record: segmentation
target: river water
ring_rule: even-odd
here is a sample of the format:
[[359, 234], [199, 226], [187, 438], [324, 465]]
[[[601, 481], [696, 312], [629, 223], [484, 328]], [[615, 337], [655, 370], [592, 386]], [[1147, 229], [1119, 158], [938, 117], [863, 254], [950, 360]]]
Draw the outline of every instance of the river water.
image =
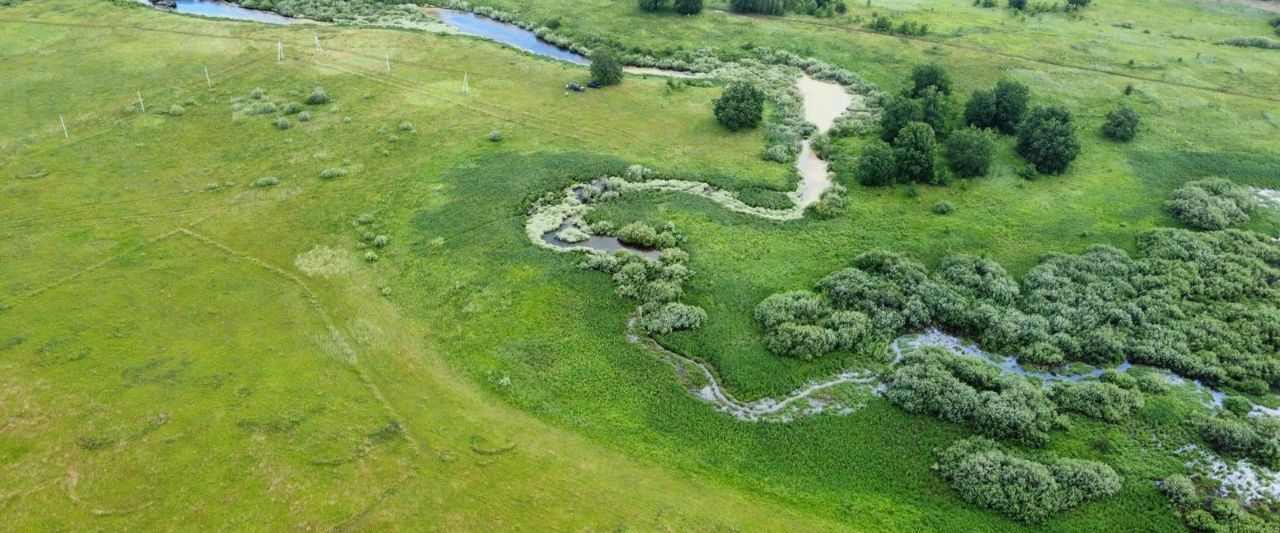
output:
[[308, 21], [292, 18], [268, 11], [248, 9], [232, 3], [208, 0], [176, 0], [176, 4], [173, 10], [179, 13], [198, 15], [210, 17], [246, 20], [270, 24], [282, 25], [300, 23]]

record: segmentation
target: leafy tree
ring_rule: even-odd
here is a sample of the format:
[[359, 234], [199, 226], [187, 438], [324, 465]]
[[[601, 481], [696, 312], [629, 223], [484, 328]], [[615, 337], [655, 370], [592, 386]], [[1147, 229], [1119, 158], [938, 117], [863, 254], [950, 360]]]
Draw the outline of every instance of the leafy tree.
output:
[[1248, 221], [1256, 203], [1248, 190], [1222, 177], [1189, 182], [1174, 191], [1165, 205], [1165, 209], [1171, 216], [1184, 224], [1193, 228], [1205, 230], [1219, 230]]
[[886, 143], [880, 141], [876, 141], [865, 148], [855, 170], [855, 176], [861, 185], [872, 186], [882, 186], [891, 184], [896, 180], [897, 172], [893, 149]]
[[1057, 174], [1064, 172], [1079, 153], [1080, 145], [1075, 136], [1073, 119], [1070, 113], [1061, 107], [1037, 107], [1029, 110], [1018, 130], [1017, 151], [1042, 173]]
[[1010, 135], [1015, 132], [1026, 111], [1029, 92], [1028, 86], [1009, 80], [1000, 80], [992, 91], [974, 91], [965, 108], [965, 123], [981, 128], [991, 128]]
[[669, 0], [638, 0], [638, 6], [640, 10], [648, 12], [655, 12], [664, 9], [668, 3]]
[[923, 96], [927, 88], [934, 87], [940, 94], [950, 95], [952, 83], [948, 72], [942, 67], [936, 63], [915, 65], [912, 70], [911, 78], [913, 86], [909, 94], [913, 97]]
[[965, 178], [982, 176], [987, 174], [994, 154], [994, 142], [989, 131], [972, 128], [954, 131], [945, 144], [947, 161], [950, 169], [959, 176]]
[[1091, 0], [1066, 0], [1066, 6], [1068, 10], [1081, 9], [1088, 6], [1091, 2]]
[[932, 182], [935, 176], [935, 151], [936, 143], [933, 129], [926, 124], [919, 122], [912, 122], [905, 126], [894, 140], [894, 154], [895, 166], [902, 179], [924, 183]]
[[595, 49], [591, 55], [591, 63], [590, 70], [593, 80], [604, 86], [615, 85], [621, 83], [623, 76], [623, 66], [612, 50], [607, 47], [602, 46]]
[[1009, 8], [1017, 10], [1025, 10], [1027, 6], [1027, 0], [1008, 0], [1008, 4]]
[[674, 8], [677, 13], [684, 15], [692, 15], [699, 14], [703, 9], [704, 4], [703, 0], [674, 0]]
[[919, 102], [913, 99], [902, 96], [894, 96], [889, 99], [884, 108], [880, 117], [881, 139], [887, 142], [892, 142], [909, 122], [918, 122], [923, 120], [923, 110]]
[[995, 106], [995, 122], [992, 126], [1006, 134], [1011, 134], [1015, 133], [1027, 110], [1029, 95], [1029, 89], [1026, 85], [1012, 80], [1003, 79], [998, 81], [994, 90]]
[[762, 91], [753, 85], [745, 82], [734, 82], [727, 87], [721, 97], [715, 100], [714, 105], [715, 116], [722, 125], [732, 131], [755, 128], [762, 120], [765, 95]]
[[1125, 105], [1117, 109], [1109, 112], [1102, 127], [1103, 134], [1108, 138], [1117, 141], [1126, 142], [1132, 140], [1136, 135], [1140, 122], [1140, 118], [1137, 112], [1127, 105]]
[[935, 87], [931, 86], [926, 88], [918, 100], [921, 108], [920, 121], [930, 125], [938, 137], [946, 137], [951, 129], [951, 120], [952, 110], [951, 101], [948, 96], [940, 92]]

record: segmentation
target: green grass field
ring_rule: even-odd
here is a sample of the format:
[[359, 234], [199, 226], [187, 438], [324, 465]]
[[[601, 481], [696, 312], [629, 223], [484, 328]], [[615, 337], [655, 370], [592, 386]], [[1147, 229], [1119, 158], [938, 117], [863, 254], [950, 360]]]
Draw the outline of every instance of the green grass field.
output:
[[[587, 78], [586, 70], [463, 36], [336, 26], [277, 27], [172, 15], [122, 1], [26, 0], [0, 11], [0, 339], [0, 521], [14, 530], [76, 529], [807, 530], [997, 531], [1176, 530], [1184, 526], [1151, 481], [1184, 469], [1182, 460], [1159, 452], [1182, 445], [1178, 421], [1200, 407], [1181, 394], [1154, 399], [1124, 427], [1082, 420], [1043, 451], [1107, 462], [1125, 477], [1123, 493], [1029, 526], [963, 502], [935, 475], [933, 454], [969, 431], [874, 400], [854, 414], [751, 425], [716, 412], [680, 388], [671, 368], [623, 336], [632, 304], [616, 296], [606, 275], [577, 268], [577, 258], [532, 247], [523, 233], [528, 204], [543, 193], [635, 164], [715, 178], [728, 189], [792, 189], [787, 167], [761, 161], [759, 132], [728, 133], [709, 113], [718, 87], [667, 90], [663, 80], [632, 77], [616, 88], [568, 96], [562, 86]], [[633, 195], [601, 207], [604, 219], [674, 222], [686, 236], [694, 276], [685, 299], [709, 312], [703, 329], [662, 337], [662, 343], [709, 362], [736, 396], [750, 399], [779, 394], [850, 365], [881, 365], [860, 354], [803, 364], [765, 351], [750, 312], [768, 294], [808, 286], [870, 248], [892, 249], [932, 265], [959, 251], [990, 256], [1020, 277], [1048, 251], [1078, 252], [1097, 242], [1132, 250], [1136, 232], [1176, 224], [1160, 207], [1170, 191], [1186, 181], [1214, 174], [1259, 187], [1280, 188], [1280, 52], [1213, 45], [1220, 38], [1266, 34], [1266, 16], [1244, 5], [1209, 1], [1101, 0], [1078, 16], [1048, 14], [1023, 20], [964, 1], [886, 1], [851, 6], [850, 17], [882, 11], [928, 24], [934, 34], [917, 40], [867, 33], [851, 19], [754, 18], [713, 11], [687, 18], [640, 14], [629, 0], [483, 0], [537, 22], [559, 15], [565, 36], [607, 35], [631, 46], [737, 49], [742, 43], [789, 48], [857, 72], [891, 91], [902, 87], [911, 64], [938, 60], [949, 67], [962, 95], [1008, 76], [1030, 85], [1035, 103], [1059, 103], [1075, 111], [1084, 152], [1066, 175], [1023, 181], [1010, 139], [1001, 140], [993, 173], [962, 186], [870, 189], [849, 182], [851, 209], [838, 219], [775, 223], [739, 215], [686, 195]], [[318, 85], [334, 99], [288, 130], [232, 108], [258, 87], [275, 103], [302, 100]], [[1123, 100], [1142, 112], [1145, 126], [1134, 143], [1115, 145], [1097, 133], [1105, 112]], [[1245, 228], [1276, 235], [1280, 215], [1262, 210]], [[359, 243], [365, 231], [389, 236], [373, 262]], [[941, 198], [957, 207], [943, 218], [929, 210]], [[319, 178], [331, 167], [349, 171], [339, 179]], [[261, 188], [249, 184], [268, 175], [280, 184]], [[181, 117], [155, 112], [182, 105]]]

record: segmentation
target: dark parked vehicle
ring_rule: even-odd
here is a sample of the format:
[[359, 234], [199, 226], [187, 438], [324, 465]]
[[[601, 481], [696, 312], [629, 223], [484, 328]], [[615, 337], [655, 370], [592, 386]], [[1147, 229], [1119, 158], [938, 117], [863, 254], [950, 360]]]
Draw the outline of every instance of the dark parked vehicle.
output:
[[594, 80], [592, 80], [588, 82], [587, 87], [594, 89], [596, 89], [601, 88], [601, 84]]
[[569, 83], [566, 87], [566, 89], [576, 92], [584, 92], [585, 88], [581, 85], [576, 83]]

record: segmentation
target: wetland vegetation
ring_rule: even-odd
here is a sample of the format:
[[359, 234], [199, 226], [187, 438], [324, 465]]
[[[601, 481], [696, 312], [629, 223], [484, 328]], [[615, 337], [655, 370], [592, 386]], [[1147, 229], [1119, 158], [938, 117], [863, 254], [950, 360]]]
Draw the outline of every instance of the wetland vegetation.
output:
[[244, 0], [205, 17], [182, 1], [175, 13], [128, 0], [0, 0], [0, 206], [0, 520], [12, 529], [562, 529], [1014, 531], [1148, 530], [1273, 531], [1280, 526], [1280, 152], [1280, 54], [1256, 43], [1277, 24], [1271, 2], [1128, 0], [1045, 2], [445, 0], [438, 3], [310, 0]]

